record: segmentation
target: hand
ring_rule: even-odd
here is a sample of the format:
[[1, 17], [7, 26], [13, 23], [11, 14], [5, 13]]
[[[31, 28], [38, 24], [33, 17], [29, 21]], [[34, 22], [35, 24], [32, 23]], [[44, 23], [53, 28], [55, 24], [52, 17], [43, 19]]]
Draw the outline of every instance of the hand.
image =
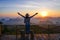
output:
[[38, 14], [37, 12], [36, 14]]
[[18, 14], [20, 15], [19, 11]]

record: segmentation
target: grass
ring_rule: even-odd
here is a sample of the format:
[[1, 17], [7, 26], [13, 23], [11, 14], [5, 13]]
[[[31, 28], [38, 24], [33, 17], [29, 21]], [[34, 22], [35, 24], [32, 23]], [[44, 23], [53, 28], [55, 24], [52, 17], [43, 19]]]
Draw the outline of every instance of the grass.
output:
[[[2, 32], [3, 34], [11, 34], [11, 35], [16, 35], [16, 32], [17, 32], [17, 34], [20, 34], [20, 32], [21, 30], [25, 30], [25, 26], [24, 25], [4, 25], [2, 29], [3, 29]], [[35, 34], [40, 34], [40, 33], [49, 34], [49, 33], [60, 33], [60, 31], [55, 31], [59, 29], [56, 29], [56, 27], [53, 28], [54, 27], [47, 29], [46, 28], [43, 28], [37, 25], [31, 25], [30, 30], [33, 30], [33, 31]], [[50, 26], [49, 26], [50, 27]], [[60, 28], [60, 27], [59, 27]], [[55, 30], [56, 29], [56, 30]], [[0, 32], [1, 32], [1, 31]]]

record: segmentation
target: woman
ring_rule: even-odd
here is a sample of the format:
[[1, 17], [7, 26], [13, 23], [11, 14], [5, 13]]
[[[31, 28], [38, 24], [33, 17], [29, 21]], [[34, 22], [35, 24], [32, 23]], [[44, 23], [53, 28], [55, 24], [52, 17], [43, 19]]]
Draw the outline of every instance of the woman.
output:
[[30, 16], [29, 15], [27, 12], [25, 16], [24, 16], [18, 12], [18, 15], [22, 16], [24, 19], [24, 21], [26, 29], [26, 33], [29, 34], [30, 32], [30, 19], [39, 13], [35, 13], [34, 15]]

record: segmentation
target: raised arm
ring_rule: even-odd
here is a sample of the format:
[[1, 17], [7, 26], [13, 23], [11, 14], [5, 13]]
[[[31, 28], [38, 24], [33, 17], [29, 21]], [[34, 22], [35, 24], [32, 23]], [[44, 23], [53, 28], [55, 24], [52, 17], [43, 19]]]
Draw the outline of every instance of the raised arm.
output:
[[35, 14], [31, 16], [31, 18], [38, 14], [39, 13], [35, 13]]
[[18, 15], [22, 16], [23, 18], [24, 16], [18, 12]]

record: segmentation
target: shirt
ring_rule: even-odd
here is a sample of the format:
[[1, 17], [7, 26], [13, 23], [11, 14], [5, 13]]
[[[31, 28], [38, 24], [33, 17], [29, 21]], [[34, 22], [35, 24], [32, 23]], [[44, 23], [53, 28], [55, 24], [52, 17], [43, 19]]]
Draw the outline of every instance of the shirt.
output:
[[30, 17], [25, 18], [27, 17], [24, 18], [24, 23], [30, 23]]

